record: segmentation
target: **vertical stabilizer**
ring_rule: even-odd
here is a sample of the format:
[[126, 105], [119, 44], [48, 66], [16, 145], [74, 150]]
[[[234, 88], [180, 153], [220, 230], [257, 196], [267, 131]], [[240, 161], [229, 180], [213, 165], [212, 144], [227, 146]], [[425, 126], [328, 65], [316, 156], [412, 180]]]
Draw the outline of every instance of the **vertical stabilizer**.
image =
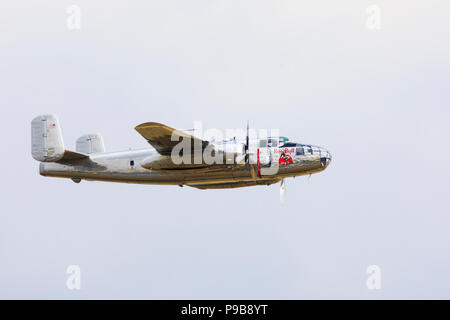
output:
[[65, 151], [60, 127], [58, 119], [56, 115], [40, 115], [33, 119], [31, 123], [32, 155], [35, 160], [43, 162], [53, 162], [62, 159]]
[[101, 135], [99, 134], [86, 134], [88, 135], [84, 135], [77, 139], [76, 144], [76, 151], [79, 152], [87, 154], [97, 153], [101, 153], [105, 152], [105, 149], [103, 139]]

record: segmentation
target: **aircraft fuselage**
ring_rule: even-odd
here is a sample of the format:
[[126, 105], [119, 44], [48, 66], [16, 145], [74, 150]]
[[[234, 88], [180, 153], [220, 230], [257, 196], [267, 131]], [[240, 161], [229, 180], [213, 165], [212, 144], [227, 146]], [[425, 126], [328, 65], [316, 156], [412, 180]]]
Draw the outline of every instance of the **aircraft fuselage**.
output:
[[278, 182], [283, 178], [307, 175], [323, 171], [328, 165], [331, 160], [331, 156], [325, 149], [297, 144], [297, 146], [268, 148], [260, 148], [261, 151], [269, 152], [273, 161], [277, 161], [276, 173], [268, 175], [261, 175], [261, 167], [267, 167], [273, 163], [262, 165], [257, 162], [242, 164], [214, 164], [199, 168], [155, 170], [142, 167], [143, 160], [157, 154], [153, 149], [131, 150], [119, 152], [91, 154], [89, 158], [70, 163], [44, 162], [40, 164], [40, 174], [44, 176], [53, 177], [70, 178], [77, 182], [81, 180], [87, 180], [132, 183], [166, 185], [186, 185], [203, 188], [214, 187], [235, 187], [257, 185], [267, 185]]

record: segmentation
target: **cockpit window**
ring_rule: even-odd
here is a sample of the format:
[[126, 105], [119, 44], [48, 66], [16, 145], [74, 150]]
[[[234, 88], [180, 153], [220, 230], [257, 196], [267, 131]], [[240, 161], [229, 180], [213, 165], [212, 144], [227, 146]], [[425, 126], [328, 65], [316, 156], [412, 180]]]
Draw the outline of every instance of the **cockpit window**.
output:
[[311, 146], [309, 145], [300, 145], [303, 147], [303, 151], [305, 155], [309, 154], [313, 154], [313, 150]]
[[291, 147], [296, 147], [297, 145], [296, 143], [288, 142], [286, 143], [285, 143], [279, 146], [280, 147], [286, 147], [284, 148]]

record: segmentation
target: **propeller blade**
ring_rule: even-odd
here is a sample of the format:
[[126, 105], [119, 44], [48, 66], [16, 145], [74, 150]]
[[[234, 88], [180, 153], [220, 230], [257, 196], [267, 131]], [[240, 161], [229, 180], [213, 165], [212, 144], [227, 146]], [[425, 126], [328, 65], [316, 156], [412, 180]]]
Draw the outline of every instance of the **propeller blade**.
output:
[[248, 153], [249, 149], [249, 121], [247, 121], [247, 132], [246, 136], [245, 151], [245, 163], [249, 163], [249, 151]]
[[247, 121], [247, 129], [246, 142], [247, 150], [249, 146], [249, 121]]
[[285, 203], [286, 191], [285, 180], [286, 179], [282, 178], [280, 184], [280, 201], [283, 205]]

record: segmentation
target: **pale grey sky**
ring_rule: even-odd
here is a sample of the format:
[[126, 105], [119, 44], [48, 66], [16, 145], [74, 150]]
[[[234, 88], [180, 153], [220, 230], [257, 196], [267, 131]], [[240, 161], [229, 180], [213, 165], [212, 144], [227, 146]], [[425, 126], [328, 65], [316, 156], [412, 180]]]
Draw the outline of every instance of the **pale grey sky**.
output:
[[[449, 168], [450, 36], [449, 1], [300, 1], [296, 0], [92, 1], [15, 1], [0, 2], [0, 99], [5, 121], [0, 129], [3, 137], [0, 226], [0, 298], [152, 298], [231, 298], [266, 299], [331, 298], [384, 299], [399, 298], [450, 298]], [[76, 139], [84, 133], [102, 132], [107, 150], [147, 147], [145, 140], [132, 128], [141, 122], [154, 121], [181, 128], [190, 128], [195, 120], [201, 120], [206, 128], [243, 128], [248, 118], [255, 128], [280, 128], [280, 133], [294, 140], [324, 146], [333, 153], [333, 161], [326, 171], [308, 178], [288, 179], [285, 205], [280, 205], [278, 185], [227, 190], [198, 190], [190, 188], [82, 182], [41, 177], [30, 153], [30, 120], [41, 113], [58, 113], [67, 149], [74, 149]], [[81, 266], [81, 291], [66, 289], [66, 267], [73, 264]], [[380, 265], [382, 290], [366, 289], [366, 267]], [[66, 9], [71, 3], [81, 7], [81, 30], [68, 30]], [[381, 10], [380, 31], [366, 28], [367, 6], [376, 4]]]

